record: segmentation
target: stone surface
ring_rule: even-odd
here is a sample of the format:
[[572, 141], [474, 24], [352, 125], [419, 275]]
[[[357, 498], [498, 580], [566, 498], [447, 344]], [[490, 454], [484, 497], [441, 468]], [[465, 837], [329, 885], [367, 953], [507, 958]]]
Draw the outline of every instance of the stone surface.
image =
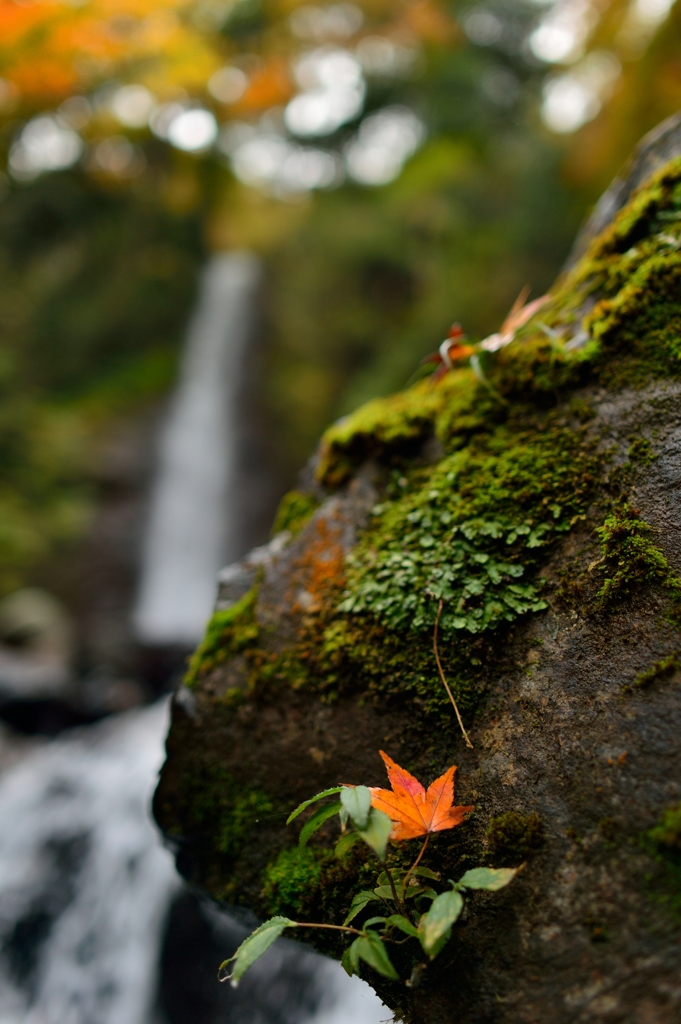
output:
[[[168, 753], [155, 803], [157, 819], [176, 848], [182, 872], [222, 902], [247, 904], [263, 916], [273, 911], [267, 873], [282, 849], [295, 847], [296, 833], [283, 824], [288, 811], [306, 797], [337, 783], [385, 784], [379, 747], [427, 782], [451, 763], [458, 764], [456, 803], [476, 805], [467, 823], [433, 838], [426, 863], [449, 878], [492, 857], [484, 836], [491, 822], [508, 811], [540, 817], [544, 840], [506, 891], [473, 897], [444, 952], [427, 968], [418, 987], [389, 982], [368, 970], [366, 977], [402, 1020], [422, 1024], [592, 1024], [672, 1024], [681, 1019], [681, 851], [656, 847], [648, 834], [664, 812], [681, 801], [681, 675], [674, 660], [681, 647], [681, 624], [667, 585], [640, 582], [608, 606], [598, 597], [604, 557], [596, 530], [624, 497], [674, 572], [681, 570], [681, 379], [671, 371], [638, 375], [636, 386], [595, 370], [553, 392], [526, 391], [523, 409], [534, 408], [538, 432], [549, 404], [603, 461], [589, 509], [547, 553], [541, 568], [548, 608], [470, 640], [482, 658], [477, 704], [466, 713], [474, 748], [468, 750], [446, 705], [430, 709], [393, 681], [385, 694], [359, 674], [339, 685], [324, 679], [314, 648], [304, 671], [287, 669], [284, 656], [304, 638], [343, 586], [346, 561], [386, 493], [391, 467], [418, 473], [432, 459], [432, 434], [419, 446], [410, 433], [408, 456], [396, 464], [385, 446], [332, 493], [317, 490], [323, 503], [296, 536], [284, 535], [223, 575], [219, 607], [224, 611], [258, 587], [253, 615], [259, 638], [255, 651], [231, 625], [229, 657], [212, 657], [204, 673], [175, 699]], [[368, 630], [366, 654], [391, 674], [394, 645], [401, 643], [404, 669], [426, 650], [431, 637]], [[338, 922], [348, 908], [342, 870], [324, 863], [323, 885], [299, 896], [300, 905]], [[257, 793], [261, 810], [241, 832], [232, 787], [235, 794]], [[647, 169], [658, 145], [665, 160], [670, 152], [666, 128], [641, 159]], [[641, 675], [667, 658], [667, 667], [641, 686]], [[463, 641], [450, 634], [441, 641], [445, 654]]]

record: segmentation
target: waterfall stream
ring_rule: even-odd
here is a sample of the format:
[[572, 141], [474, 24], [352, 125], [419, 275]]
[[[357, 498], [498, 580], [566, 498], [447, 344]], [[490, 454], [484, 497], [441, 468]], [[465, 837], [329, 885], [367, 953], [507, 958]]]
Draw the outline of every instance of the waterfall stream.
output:
[[255, 293], [261, 276], [258, 259], [250, 253], [233, 252], [212, 257], [201, 276], [197, 308], [188, 331], [179, 384], [161, 441], [158, 475], [153, 495], [143, 559], [140, 590], [134, 620], [139, 639], [148, 644], [196, 644], [200, 639], [215, 602], [215, 578], [221, 567], [242, 553], [233, 549], [229, 509], [234, 507], [237, 446], [239, 433], [236, 408], [246, 349], [253, 330]]
[[[134, 710], [41, 744], [0, 778], [0, 1024], [173, 1024], [176, 1019], [209, 1024], [346, 1024], [377, 1024], [389, 1014], [364, 982], [348, 978], [337, 964], [288, 941], [279, 941], [236, 992], [217, 983], [218, 952], [214, 961], [201, 965], [213, 1005], [209, 1016], [194, 1006], [184, 1018], [166, 996], [164, 1009], [158, 1001], [160, 953], [169, 907], [182, 886], [169, 852], [163, 848], [149, 813], [150, 798], [164, 754], [163, 743], [167, 727], [167, 698], [150, 707]], [[249, 930], [214, 908], [206, 914], [225, 955], [229, 955]], [[193, 953], [181, 939], [181, 956], [189, 959]]]

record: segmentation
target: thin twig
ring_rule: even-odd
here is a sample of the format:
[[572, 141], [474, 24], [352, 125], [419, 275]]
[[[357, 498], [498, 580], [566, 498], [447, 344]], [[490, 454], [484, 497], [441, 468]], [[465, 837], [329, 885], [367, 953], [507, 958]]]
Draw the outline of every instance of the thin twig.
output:
[[441, 679], [455, 711], [459, 725], [467, 746], [472, 749], [473, 745], [469, 738], [463, 723], [459, 710], [444, 673], [439, 656], [437, 640], [438, 627], [443, 607], [443, 599], [440, 599], [435, 623], [433, 641], [434, 652]]
[[348, 926], [339, 926], [331, 924], [318, 923], [296, 922], [296, 927], [307, 927], [323, 929], [340, 930], [340, 931], [349, 932], [358, 936], [363, 934], [363, 932], [355, 928]]
[[403, 880], [403, 887], [405, 894], [407, 893], [410, 878], [418, 866], [425, 851], [428, 844], [430, 833], [427, 833], [421, 849], [414, 863], [408, 871]]
[[384, 866], [385, 872], [388, 878], [392, 892], [394, 901], [398, 909], [406, 910], [405, 909], [403, 902], [399, 899], [392, 873], [386, 863]]

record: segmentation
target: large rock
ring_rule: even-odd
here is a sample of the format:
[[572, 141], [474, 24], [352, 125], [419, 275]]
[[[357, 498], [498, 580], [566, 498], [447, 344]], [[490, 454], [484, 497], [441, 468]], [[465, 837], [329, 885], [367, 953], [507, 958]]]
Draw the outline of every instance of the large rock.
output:
[[[274, 542], [224, 573], [218, 609], [177, 698], [155, 810], [186, 876], [225, 904], [250, 906], [260, 916], [283, 912], [300, 920], [342, 922], [354, 890], [370, 882], [369, 860], [356, 846], [342, 863], [331, 854], [335, 825], [321, 831], [305, 854], [296, 850], [296, 829], [284, 825], [287, 812], [302, 799], [338, 782], [385, 784], [379, 747], [426, 782], [456, 762], [458, 803], [476, 805], [469, 821], [432, 839], [424, 861], [447, 880], [480, 863], [527, 866], [505, 891], [471, 899], [446, 948], [413, 987], [364, 974], [403, 1020], [417, 1022], [612, 1022], [670, 1024], [681, 1019], [679, 920], [681, 907], [681, 388], [681, 132], [677, 121], [636, 158], [655, 173], [616, 202], [544, 306], [510, 344], [446, 375], [365, 407], [329, 429], [301, 489], [285, 501]], [[436, 669], [432, 634], [441, 599], [440, 644], [443, 665], [475, 746], [466, 747]], [[423, 955], [413, 941], [397, 957], [403, 978]], [[308, 939], [336, 955], [344, 945], [309, 932]], [[391, 852], [395, 864], [413, 859], [413, 842]]]

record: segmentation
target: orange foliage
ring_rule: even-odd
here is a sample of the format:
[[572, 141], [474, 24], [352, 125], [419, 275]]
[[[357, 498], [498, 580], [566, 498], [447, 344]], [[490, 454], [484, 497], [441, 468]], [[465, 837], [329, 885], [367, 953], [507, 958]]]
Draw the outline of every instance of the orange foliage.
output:
[[382, 751], [378, 751], [387, 767], [392, 791], [370, 786], [372, 797], [372, 805], [389, 816], [394, 823], [390, 838], [397, 841], [406, 840], [454, 827], [463, 822], [465, 814], [473, 810], [473, 806], [453, 806], [454, 794], [454, 774], [457, 766], [452, 766], [426, 790], [417, 779], [398, 765]]

